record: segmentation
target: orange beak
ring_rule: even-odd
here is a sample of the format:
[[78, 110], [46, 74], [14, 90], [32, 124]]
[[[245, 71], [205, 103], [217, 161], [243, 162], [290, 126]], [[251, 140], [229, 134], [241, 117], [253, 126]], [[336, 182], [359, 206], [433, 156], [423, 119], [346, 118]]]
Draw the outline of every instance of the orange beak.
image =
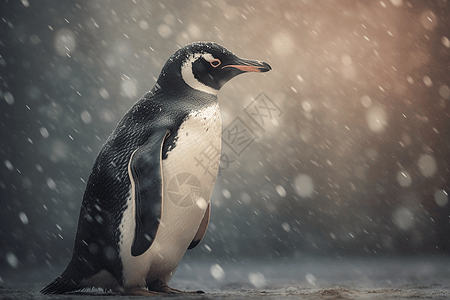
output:
[[226, 65], [221, 68], [223, 69], [229, 67], [237, 69], [242, 71], [243, 72], [266, 72], [271, 70], [271, 69], [270, 65], [265, 62], [260, 61], [243, 59], [239, 59], [238, 61], [234, 61], [238, 63], [239, 64]]

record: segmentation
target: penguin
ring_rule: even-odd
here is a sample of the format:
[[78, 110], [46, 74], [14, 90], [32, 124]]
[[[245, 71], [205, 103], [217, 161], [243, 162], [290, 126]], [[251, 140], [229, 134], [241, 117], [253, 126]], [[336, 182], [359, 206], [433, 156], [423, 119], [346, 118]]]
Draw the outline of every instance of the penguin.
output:
[[224, 84], [239, 74], [250, 72], [267, 72], [272, 68], [265, 62], [240, 58], [219, 44], [211, 42], [196, 42], [180, 48], [165, 63], [154, 87], [133, 105], [119, 122], [101, 149], [95, 161], [87, 183], [81, 206], [72, 257], [68, 265], [61, 275], [40, 291], [44, 294], [59, 294], [91, 288], [97, 288], [125, 295], [151, 295], [185, 293], [179, 290], [169, 287], [168, 283], [186, 251], [197, 246], [206, 234], [210, 216], [210, 199], [216, 180], [220, 161], [222, 126], [217, 94]]

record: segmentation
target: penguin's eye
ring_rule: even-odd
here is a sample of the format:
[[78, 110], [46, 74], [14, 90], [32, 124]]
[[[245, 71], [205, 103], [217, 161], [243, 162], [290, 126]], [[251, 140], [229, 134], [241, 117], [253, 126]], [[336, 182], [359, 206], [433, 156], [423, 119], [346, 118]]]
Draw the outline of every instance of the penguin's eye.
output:
[[214, 68], [219, 66], [221, 63], [222, 62], [218, 59], [213, 59], [215, 60], [210, 61], [211, 66], [215, 67]]

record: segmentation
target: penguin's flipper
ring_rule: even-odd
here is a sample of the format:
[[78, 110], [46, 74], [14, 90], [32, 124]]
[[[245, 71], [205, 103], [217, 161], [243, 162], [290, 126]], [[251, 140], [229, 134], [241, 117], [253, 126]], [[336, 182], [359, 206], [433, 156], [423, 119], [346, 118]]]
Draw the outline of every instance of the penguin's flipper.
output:
[[170, 134], [169, 130], [160, 130], [153, 133], [149, 138], [142, 146], [135, 150], [131, 156], [129, 164], [129, 173], [132, 186], [132, 197], [134, 198], [136, 210], [135, 215], [136, 224], [134, 240], [131, 249], [132, 256], [138, 256], [144, 253], [151, 245], [155, 237], [160, 222], [162, 202], [162, 148], [166, 137]]
[[201, 241], [206, 233], [209, 222], [210, 216], [210, 203], [209, 203], [204, 216], [197, 232], [189, 246], [188, 249], [192, 249], [196, 247]]

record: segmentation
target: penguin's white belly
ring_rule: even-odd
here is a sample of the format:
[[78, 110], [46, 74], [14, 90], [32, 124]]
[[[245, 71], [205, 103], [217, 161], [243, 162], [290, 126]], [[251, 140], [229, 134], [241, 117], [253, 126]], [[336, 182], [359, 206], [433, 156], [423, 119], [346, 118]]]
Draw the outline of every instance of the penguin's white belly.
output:
[[163, 179], [163, 195], [161, 221], [154, 241], [149, 249], [142, 255], [135, 257], [131, 256], [131, 246], [134, 238], [135, 222], [135, 211], [134, 200], [130, 196], [121, 224], [122, 239], [120, 255], [122, 260], [124, 281], [125, 286], [145, 285], [146, 280], [150, 282], [163, 277], [167, 282], [172, 275], [198, 230], [209, 203], [216, 179], [220, 162], [221, 146], [221, 118], [219, 108], [217, 104], [202, 110], [192, 112], [179, 128], [174, 149], [169, 149], [167, 159], [162, 161]]

